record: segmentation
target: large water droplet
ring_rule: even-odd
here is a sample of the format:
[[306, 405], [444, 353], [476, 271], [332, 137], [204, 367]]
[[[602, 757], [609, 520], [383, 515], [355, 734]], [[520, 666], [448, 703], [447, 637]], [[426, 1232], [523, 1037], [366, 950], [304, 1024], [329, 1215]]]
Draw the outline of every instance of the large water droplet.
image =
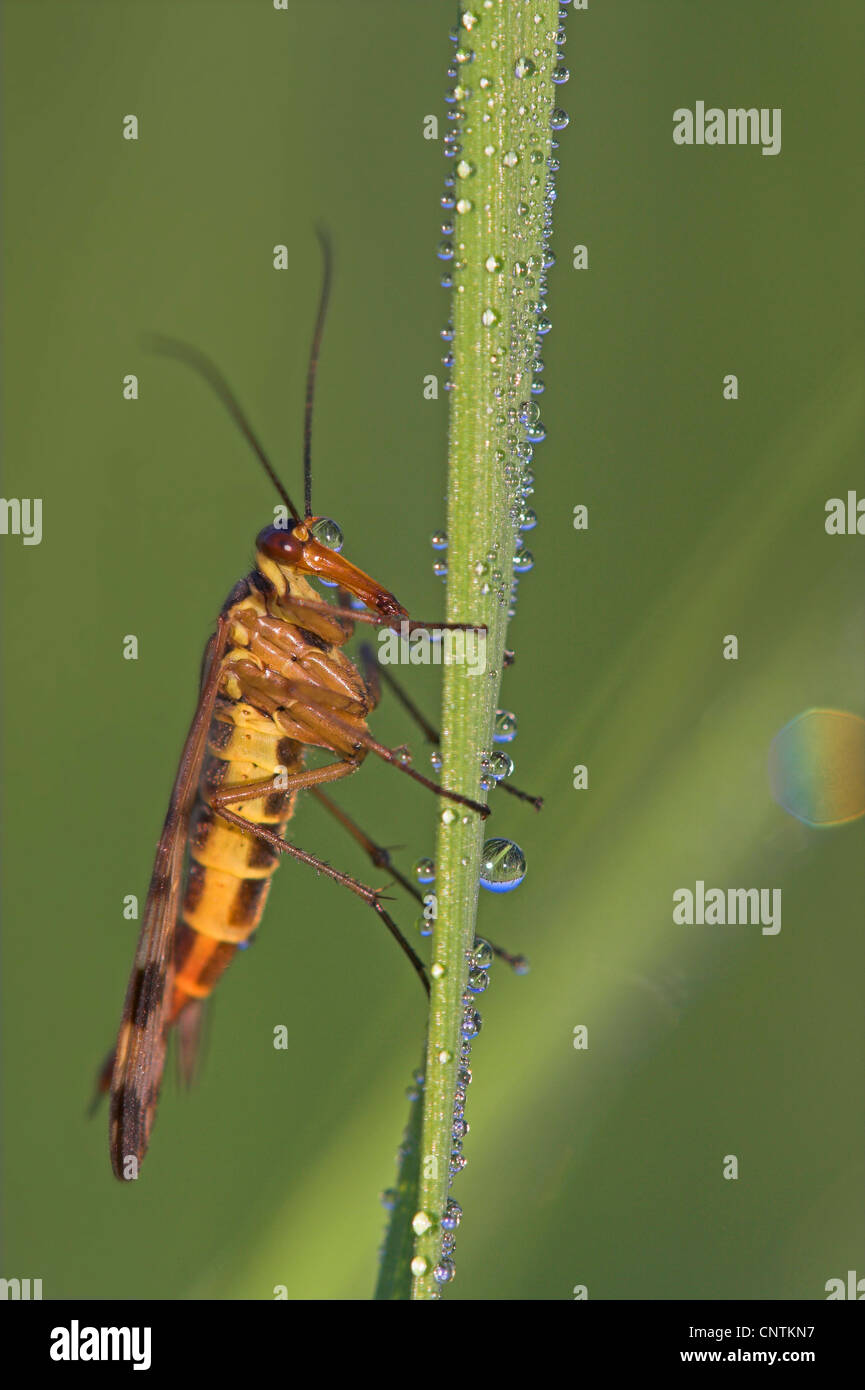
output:
[[322, 516], [311, 523], [309, 529], [314, 539], [324, 546], [337, 552], [341, 551], [344, 543], [344, 538], [342, 530], [334, 520]]
[[494, 838], [485, 842], [481, 857], [480, 884], [489, 891], [499, 893], [511, 891], [523, 882], [526, 872], [526, 861], [523, 852], [515, 842], [502, 838]]
[[526, 55], [518, 59], [514, 68], [514, 74], [519, 80], [530, 76], [535, 72], [535, 65], [532, 59]]

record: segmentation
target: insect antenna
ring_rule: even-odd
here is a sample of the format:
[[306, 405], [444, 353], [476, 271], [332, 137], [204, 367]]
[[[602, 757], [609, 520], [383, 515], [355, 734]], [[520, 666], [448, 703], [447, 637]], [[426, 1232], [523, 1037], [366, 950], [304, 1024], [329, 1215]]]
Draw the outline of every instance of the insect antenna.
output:
[[311, 345], [307, 373], [305, 402], [303, 455], [305, 516], [311, 516], [311, 446], [314, 397], [317, 367], [330, 293], [332, 273], [332, 252], [328, 233], [319, 225], [316, 232], [323, 258], [323, 276], [316, 322]]
[[262, 445], [230, 387], [220, 371], [208, 357], [196, 348], [180, 340], [158, 334], [147, 334], [144, 340], [146, 348], [153, 352], [179, 360], [193, 369], [207, 382], [226, 408], [257, 456], [270, 480], [296, 522], [302, 519], [271, 463]]

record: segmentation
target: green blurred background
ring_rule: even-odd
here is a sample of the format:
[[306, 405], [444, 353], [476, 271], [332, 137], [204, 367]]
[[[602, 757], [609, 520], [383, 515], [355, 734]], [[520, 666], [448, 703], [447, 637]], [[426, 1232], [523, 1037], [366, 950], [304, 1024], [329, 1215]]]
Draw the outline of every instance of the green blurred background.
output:
[[[769, 796], [765, 758], [775, 731], [811, 704], [864, 712], [862, 540], [824, 534], [825, 499], [862, 486], [862, 6], [671, 0], [592, 6], [568, 19], [565, 105], [543, 412], [549, 438], [537, 451], [535, 571], [523, 580], [502, 702], [519, 714], [515, 780], [547, 798], [541, 817], [498, 793], [494, 826], [524, 846], [530, 871], [517, 893], [481, 901], [481, 928], [533, 960], [525, 980], [496, 971], [476, 1046], [453, 1299], [568, 1299], [578, 1283], [594, 1298], [822, 1298], [825, 1280], [863, 1267], [863, 822], [816, 832], [787, 817]], [[142, 895], [194, 698], [201, 650], [223, 597], [246, 568], [275, 499], [227, 417], [191, 372], [139, 352], [142, 330], [175, 333], [205, 348], [229, 375], [289, 484], [299, 493], [303, 374], [320, 273], [313, 223], [331, 226], [338, 268], [320, 375], [315, 438], [315, 508], [342, 522], [347, 552], [425, 619], [444, 612], [428, 537], [445, 519], [446, 399], [424, 401], [421, 378], [439, 368], [446, 296], [437, 284], [442, 145], [422, 139], [422, 117], [442, 113], [452, 3], [293, 4], [282, 14], [265, 1], [8, 0], [4, 7], [4, 495], [44, 498], [42, 545], [5, 537], [3, 985], [5, 1277], [42, 1277], [45, 1297], [265, 1298], [370, 1296], [409, 1078], [422, 1050], [423, 1001], [409, 968], [360, 902], [294, 864], [280, 869], [256, 946], [234, 964], [215, 997], [205, 1074], [191, 1096], [167, 1084], [142, 1181], [122, 1189], [109, 1174], [104, 1118], [85, 1120], [93, 1074], [116, 1030], [137, 927], [121, 917], [124, 894]], [[385, 767], [368, 765], [339, 798], [383, 843], [404, 845], [403, 864], [432, 851], [435, 806]], [[783, 108], [783, 152], [674, 147], [671, 113], [695, 102]], [[673, 926], [672, 891], [695, 883], [783, 888], [783, 931]], [[311, 803], [293, 825], [299, 843], [361, 877], [370, 871], [356, 847]], [[379, 738], [421, 746], [401, 712], [386, 703], [374, 721]], [[416, 670], [413, 688], [431, 715], [438, 701], [434, 670]], [[726, 372], [739, 374], [739, 402], [720, 399]], [[725, 633], [740, 637], [739, 662], [720, 659]], [[127, 372], [140, 374], [140, 400], [121, 399]], [[570, 268], [575, 243], [589, 245], [589, 271]], [[140, 660], [121, 659], [124, 634], [139, 635]], [[590, 506], [589, 532], [572, 529], [574, 504]], [[291, 269], [272, 269], [273, 244], [289, 246]], [[141, 120], [136, 144], [120, 138], [127, 112]], [[589, 765], [589, 791], [572, 790], [574, 764]], [[739, 1157], [740, 1180], [722, 1181], [723, 1156]], [[575, 1025], [589, 1025], [589, 1051], [573, 1050]], [[289, 1052], [271, 1047], [276, 1024], [289, 1028]]]

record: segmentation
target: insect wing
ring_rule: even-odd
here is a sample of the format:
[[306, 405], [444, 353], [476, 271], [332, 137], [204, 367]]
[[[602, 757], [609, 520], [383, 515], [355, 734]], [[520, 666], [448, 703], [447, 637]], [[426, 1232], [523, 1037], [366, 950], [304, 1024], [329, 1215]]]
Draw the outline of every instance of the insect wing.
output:
[[164, 1068], [167, 1039], [166, 1017], [173, 993], [174, 961], [174, 937], [189, 819], [199, 780], [221, 673], [221, 661], [227, 642], [229, 623], [222, 617], [209, 646], [209, 664], [193, 721], [186, 740], [154, 863], [133, 969], [129, 980], [112, 1073], [110, 1111], [110, 1149], [113, 1172], [121, 1180], [136, 1178], [148, 1144]]

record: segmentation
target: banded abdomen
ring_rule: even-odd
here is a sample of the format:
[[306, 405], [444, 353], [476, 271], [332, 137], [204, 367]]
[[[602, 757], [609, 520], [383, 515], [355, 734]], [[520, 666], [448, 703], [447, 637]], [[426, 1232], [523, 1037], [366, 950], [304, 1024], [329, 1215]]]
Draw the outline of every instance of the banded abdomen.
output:
[[[187, 1002], [207, 997], [236, 952], [259, 925], [279, 854], [261, 839], [226, 820], [212, 810], [211, 795], [227, 787], [270, 779], [278, 772], [290, 777], [303, 770], [305, 749], [310, 745], [333, 744], [333, 734], [321, 738], [313, 708], [318, 702], [348, 718], [352, 727], [365, 728], [366, 690], [362, 679], [339, 647], [350, 633], [331, 618], [312, 613], [302, 627], [292, 609], [285, 575], [277, 575], [285, 589], [280, 597], [259, 569], [235, 586], [222, 611], [233, 619], [231, 648], [226, 655], [220, 696], [214, 712], [197, 800], [189, 825], [189, 867], [175, 935], [175, 982], [167, 1025], [175, 1023]], [[293, 810], [297, 791], [272, 791], [256, 799], [227, 803], [225, 808], [254, 823], [265, 825], [282, 839]], [[315, 592], [299, 577], [292, 586], [295, 599], [316, 598]], [[351, 733], [347, 733], [345, 748], [359, 758]]]
[[[238, 949], [259, 925], [279, 855], [265, 843], [214, 814], [209, 801], [210, 793], [225, 786], [271, 778], [280, 768], [290, 775], [303, 767], [303, 746], [282, 733], [271, 718], [244, 701], [221, 700], [211, 726], [208, 749], [189, 833], [189, 869], [176, 931], [174, 995], [168, 1021], [174, 1023], [186, 1002], [207, 997]], [[228, 808], [282, 836], [293, 811], [295, 792], [272, 792], [261, 798], [230, 804]]]

